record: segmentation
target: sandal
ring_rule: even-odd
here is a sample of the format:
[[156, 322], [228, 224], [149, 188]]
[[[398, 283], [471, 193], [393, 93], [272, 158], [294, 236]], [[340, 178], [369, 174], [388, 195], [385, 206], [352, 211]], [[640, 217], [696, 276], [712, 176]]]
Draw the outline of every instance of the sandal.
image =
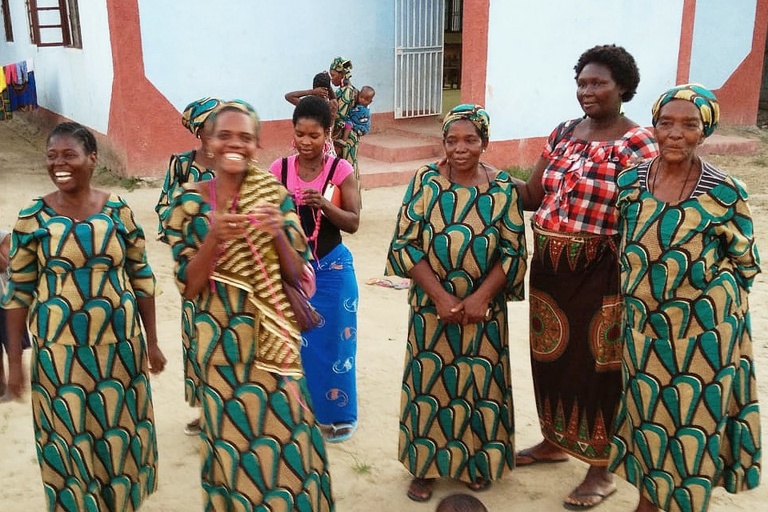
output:
[[330, 426], [330, 431], [325, 436], [326, 441], [332, 443], [340, 443], [349, 440], [353, 435], [357, 427], [357, 422], [341, 422], [339, 423], [335, 423]]
[[435, 478], [413, 478], [406, 495], [412, 500], [418, 502], [425, 502], [431, 499], [435, 482]]
[[201, 432], [200, 421], [201, 419], [197, 418], [185, 424], [184, 433], [189, 436], [199, 436]]
[[482, 492], [490, 488], [492, 484], [491, 480], [483, 478], [479, 478], [477, 481], [468, 483], [466, 484], [467, 488], [468, 488], [474, 492]]

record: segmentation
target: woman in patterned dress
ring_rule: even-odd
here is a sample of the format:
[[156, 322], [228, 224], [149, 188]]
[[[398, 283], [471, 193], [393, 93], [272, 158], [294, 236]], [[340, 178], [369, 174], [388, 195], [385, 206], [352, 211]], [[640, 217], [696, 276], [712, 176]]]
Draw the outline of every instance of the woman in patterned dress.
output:
[[696, 156], [696, 148], [715, 130], [719, 115], [718, 101], [710, 91], [695, 83], [670, 88], [653, 106], [653, 123], [661, 156], [621, 173], [618, 179], [621, 246], [621, 283], [625, 309], [622, 394], [611, 452], [611, 468], [641, 490], [638, 512], [665, 511], [700, 512], [708, 509], [713, 488], [718, 485], [733, 493], [752, 488], [759, 484], [761, 451], [760, 420], [752, 348], [748, 293], [760, 266], [744, 184]]
[[[192, 102], [186, 106], [182, 116], [182, 124], [194, 135], [201, 140], [199, 149], [172, 155], [170, 160], [163, 187], [155, 209], [158, 216], [158, 236], [161, 241], [168, 243], [165, 231], [171, 212], [171, 203], [174, 196], [180, 192], [183, 183], [206, 181], [214, 177], [212, 154], [209, 149], [210, 125], [205, 123], [211, 113], [221, 102], [216, 98], [204, 97]], [[182, 361], [183, 368], [185, 400], [192, 408], [199, 405], [198, 389], [199, 385], [199, 370], [196, 366], [194, 354], [194, 335], [192, 330], [194, 313], [193, 302], [182, 299], [181, 311]], [[198, 412], [197, 417], [187, 423], [184, 430], [187, 435], [200, 435], [200, 420]]]
[[268, 172], [256, 168], [251, 162], [258, 145], [258, 118], [250, 105], [238, 101], [223, 103], [211, 116], [212, 129], [211, 142], [216, 177], [210, 181], [185, 184], [175, 199], [166, 231], [176, 263], [177, 284], [184, 298], [194, 302], [195, 355], [200, 372], [202, 484], [205, 511], [258, 510], [333, 511], [333, 503], [323, 437], [314, 420], [299, 356], [300, 335], [280, 278], [295, 283], [310, 253], [293, 203], [286, 189]]
[[[296, 199], [303, 229], [314, 257], [312, 264], [316, 276], [317, 290], [310, 301], [324, 319], [319, 326], [303, 334], [301, 355], [316, 418], [326, 432], [326, 440], [330, 442], [343, 442], [352, 437], [358, 425], [358, 406], [356, 376], [358, 288], [352, 254], [342, 239], [342, 232], [355, 233], [359, 227], [360, 213], [360, 199], [358, 185], [351, 165], [344, 159], [328, 155], [325, 151], [328, 131], [331, 125], [331, 113], [327, 102], [316, 96], [308, 96], [301, 99], [293, 113], [294, 145], [298, 153], [293, 156], [276, 160], [270, 167], [270, 172], [288, 188]], [[338, 201], [323, 196], [332, 188], [340, 192]]]
[[617, 254], [616, 175], [633, 161], [655, 156], [657, 149], [651, 133], [620, 113], [623, 102], [632, 100], [639, 83], [639, 73], [633, 57], [621, 47], [606, 45], [591, 48], [581, 55], [575, 67], [578, 100], [585, 116], [562, 123], [552, 132], [527, 184], [519, 182], [524, 208], [535, 212], [532, 220], [535, 244], [530, 276], [530, 339], [532, 372], [538, 414], [544, 441], [517, 454], [516, 465], [566, 461], [572, 456], [590, 464], [585, 478], [564, 500], [567, 507], [588, 508], [598, 504], [616, 490], [611, 473], [606, 470], [615, 411], [620, 394], [621, 300], [619, 295]]
[[157, 445], [148, 371], [161, 372], [167, 362], [158, 346], [155, 325], [155, 279], [146, 257], [144, 234], [123, 198], [91, 187], [91, 177], [97, 161], [97, 148], [93, 134], [77, 123], [63, 123], [54, 128], [48, 139], [46, 161], [49, 175], [58, 190], [33, 201], [21, 211], [12, 235], [11, 281], [4, 297], [9, 332], [9, 389], [16, 398], [22, 394], [21, 343], [27, 320], [32, 337], [33, 352], [31, 364], [32, 402], [37, 452], [49, 511], [134, 512], [157, 487]]
[[401, 397], [399, 459], [413, 476], [407, 495], [416, 502], [429, 500], [437, 477], [458, 479], [475, 491], [484, 490], [514, 465], [514, 425], [508, 339], [507, 300], [523, 300], [526, 253], [523, 218], [516, 188], [508, 174], [479, 161], [489, 141], [489, 117], [478, 105], [458, 105], [443, 119], [443, 143], [446, 159], [418, 169], [405, 194], [387, 259], [386, 274], [411, 278], [409, 328]]
[[337, 108], [332, 131], [332, 139], [336, 148], [336, 153], [353, 165], [355, 177], [359, 184], [360, 179], [357, 161], [357, 148], [360, 137], [356, 134], [351, 134], [347, 141], [343, 140], [344, 130], [352, 109], [356, 101], [358, 92], [351, 82], [352, 70], [352, 63], [348, 58], [339, 56], [332, 61], [329, 71], [332, 84], [338, 88], [336, 92]]

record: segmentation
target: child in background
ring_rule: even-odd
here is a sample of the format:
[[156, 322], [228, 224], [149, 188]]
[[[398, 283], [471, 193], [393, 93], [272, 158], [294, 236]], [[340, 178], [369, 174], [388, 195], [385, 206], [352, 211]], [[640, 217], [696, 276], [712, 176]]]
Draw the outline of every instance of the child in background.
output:
[[[10, 271], [9, 266], [10, 256], [10, 233], [4, 230], [0, 229], [0, 298], [3, 294], [8, 283]], [[1, 402], [6, 391], [5, 367], [3, 358], [4, 348], [7, 350], [7, 337], [5, 317], [5, 310], [0, 307], [0, 400]], [[28, 334], [24, 335], [22, 348], [29, 348], [30, 344]]]
[[363, 86], [358, 93], [356, 103], [351, 110], [344, 129], [342, 140], [346, 143], [348, 140], [351, 132], [355, 132], [359, 138], [367, 134], [370, 130], [371, 125], [370, 120], [370, 111], [369, 106], [372, 102], [375, 95], [375, 90], [370, 86]]
[[441, 500], [438, 504], [434, 512], [488, 512], [488, 510], [480, 500], [470, 495], [462, 493], [458, 493], [449, 496]]

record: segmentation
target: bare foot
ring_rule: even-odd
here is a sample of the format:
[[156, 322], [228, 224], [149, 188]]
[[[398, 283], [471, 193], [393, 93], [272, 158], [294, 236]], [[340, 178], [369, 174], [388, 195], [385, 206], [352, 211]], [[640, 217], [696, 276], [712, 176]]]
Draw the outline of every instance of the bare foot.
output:
[[516, 452], [516, 466], [523, 466], [538, 463], [566, 462], [570, 457], [568, 453], [545, 440], [536, 445], [520, 451]]
[[616, 487], [613, 479], [613, 475], [607, 471], [605, 467], [595, 466], [591, 465], [584, 479], [570, 494], [564, 501], [564, 506], [569, 509], [584, 509], [594, 507], [616, 492]]
[[659, 512], [659, 510], [652, 502], [642, 495], [641, 496], [637, 507], [634, 512]]

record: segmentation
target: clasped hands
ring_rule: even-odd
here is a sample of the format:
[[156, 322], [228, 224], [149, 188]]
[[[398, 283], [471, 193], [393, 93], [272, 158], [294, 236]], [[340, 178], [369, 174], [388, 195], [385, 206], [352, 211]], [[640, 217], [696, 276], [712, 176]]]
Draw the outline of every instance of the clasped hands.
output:
[[216, 239], [220, 243], [228, 242], [245, 236], [247, 227], [252, 225], [274, 237], [284, 228], [284, 218], [278, 206], [268, 203], [260, 203], [254, 207], [252, 211], [248, 213], [214, 212], [211, 217], [211, 225], [210, 232]]
[[491, 315], [491, 309], [487, 301], [483, 300], [474, 293], [462, 300], [452, 295], [447, 296], [445, 299], [436, 303], [437, 313], [438, 317], [443, 323], [467, 325], [481, 322], [489, 319]]

